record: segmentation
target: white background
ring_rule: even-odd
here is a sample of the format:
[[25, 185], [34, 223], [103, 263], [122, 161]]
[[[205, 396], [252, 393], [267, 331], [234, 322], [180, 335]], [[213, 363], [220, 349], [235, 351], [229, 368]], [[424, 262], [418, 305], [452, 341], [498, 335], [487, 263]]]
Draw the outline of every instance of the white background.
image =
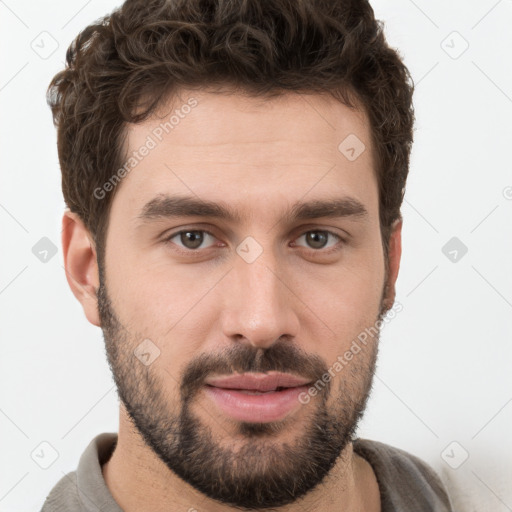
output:
[[[373, 1], [377, 17], [384, 21], [389, 43], [399, 49], [416, 82], [415, 102], [417, 122], [410, 174], [404, 206], [403, 256], [396, 295], [404, 310], [383, 330], [379, 364], [373, 394], [359, 432], [360, 436], [382, 441], [416, 454], [433, 466], [447, 483], [458, 511], [512, 511], [512, 373], [512, 165], [509, 157], [512, 146], [512, 2], [508, 0], [414, 0]], [[50, 1], [0, 0], [1, 71], [0, 75], [1, 183], [0, 194], [1, 251], [0, 279], [1, 343], [0, 372], [0, 511], [38, 511], [51, 488], [66, 472], [74, 470], [86, 445], [100, 432], [117, 431], [118, 400], [106, 361], [101, 331], [88, 323], [66, 282], [60, 245], [60, 222], [63, 208], [55, 133], [44, 92], [53, 75], [63, 67], [67, 47], [78, 31], [119, 4], [113, 1], [82, 0]], [[50, 443], [60, 456], [44, 470], [30, 456], [44, 442]], [[31, 251], [32, 247], [44, 236], [58, 246], [58, 253], [44, 264]], [[455, 236], [469, 249], [454, 263], [441, 250]], [[33, 49], [44, 37], [46, 50], [59, 44], [53, 55], [41, 57]]]

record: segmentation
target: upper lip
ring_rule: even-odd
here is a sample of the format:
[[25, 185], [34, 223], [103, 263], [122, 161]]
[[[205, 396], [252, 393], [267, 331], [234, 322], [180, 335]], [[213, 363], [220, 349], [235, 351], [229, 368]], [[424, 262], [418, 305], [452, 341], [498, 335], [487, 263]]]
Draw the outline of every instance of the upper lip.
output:
[[256, 373], [235, 374], [228, 376], [217, 377], [206, 379], [205, 382], [208, 385], [220, 388], [231, 389], [240, 389], [260, 391], [271, 391], [281, 387], [287, 388], [301, 386], [309, 383], [309, 380], [295, 376], [291, 374], [275, 372], [268, 374], [254, 374]]

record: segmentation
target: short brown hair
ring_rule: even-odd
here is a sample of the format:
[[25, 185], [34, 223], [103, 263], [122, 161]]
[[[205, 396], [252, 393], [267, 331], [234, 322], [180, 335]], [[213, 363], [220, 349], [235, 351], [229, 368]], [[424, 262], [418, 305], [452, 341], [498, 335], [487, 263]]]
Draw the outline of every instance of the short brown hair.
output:
[[401, 217], [400, 209], [404, 194], [413, 135], [414, 114], [412, 105], [413, 83], [408, 71], [397, 52], [387, 45], [382, 23], [376, 19], [369, 2], [362, 0], [127, 0], [121, 7], [87, 27], [78, 35], [67, 50], [66, 67], [53, 78], [48, 88], [47, 100], [52, 110], [54, 124], [58, 127], [58, 152], [62, 175], [62, 188], [66, 205], [81, 218], [95, 240], [99, 258], [102, 258], [110, 208], [115, 190], [99, 201], [93, 191], [103, 186], [123, 163], [124, 126], [126, 122], [136, 123], [147, 119], [173, 92], [186, 87], [209, 88], [228, 84], [255, 96], [270, 97], [290, 91], [308, 93], [328, 93], [348, 106], [354, 107], [354, 98], [363, 106], [370, 122], [379, 190], [379, 211], [384, 250], [386, 257], [392, 223]]

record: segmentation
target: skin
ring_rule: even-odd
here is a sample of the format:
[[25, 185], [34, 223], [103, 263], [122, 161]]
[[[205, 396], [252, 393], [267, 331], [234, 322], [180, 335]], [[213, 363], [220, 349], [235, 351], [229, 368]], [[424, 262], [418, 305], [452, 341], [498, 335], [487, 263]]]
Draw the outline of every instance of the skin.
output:
[[[387, 262], [384, 257], [380, 228], [378, 192], [368, 119], [364, 111], [352, 109], [327, 96], [290, 94], [269, 100], [255, 99], [240, 94], [220, 95], [203, 90], [183, 91], [161, 113], [171, 112], [193, 96], [199, 103], [116, 187], [106, 240], [105, 266], [99, 304], [100, 273], [93, 238], [76, 214], [65, 212], [62, 242], [68, 282], [90, 322], [103, 328], [110, 362], [118, 383], [140, 411], [143, 420], [178, 418], [184, 412], [179, 390], [188, 369], [201, 356], [229, 365], [238, 349], [259, 355], [283, 346], [291, 358], [282, 358], [283, 368], [301, 375], [292, 362], [320, 362], [314, 369], [330, 368], [340, 354], [393, 303], [401, 253], [401, 220], [393, 225]], [[355, 428], [358, 419], [350, 404], [363, 404], [371, 382], [378, 342], [377, 337], [331, 380], [329, 387], [281, 421], [242, 430], [240, 423], [225, 416], [198, 387], [189, 397], [187, 410], [220, 453], [247, 454], [242, 471], [265, 477], [265, 459], [279, 466], [279, 473], [294, 475], [298, 468], [279, 455], [287, 443], [301, 460], [304, 437], [323, 414]], [[114, 498], [125, 511], [177, 510], [226, 511], [239, 509], [209, 497], [176, 475], [144, 440], [140, 431], [121, 399], [118, 444], [110, 460], [103, 467], [104, 478]], [[282, 511], [381, 511], [378, 485], [371, 466], [353, 452], [352, 443], [347, 441], [325, 477], [297, 499], [274, 509]], [[138, 217], [146, 203], [161, 193], [190, 195], [238, 208], [244, 218], [239, 223], [205, 217], [161, 218], [142, 223]], [[294, 202], [346, 196], [356, 198], [369, 212], [365, 217], [320, 218], [288, 222], [284, 216]], [[128, 128], [127, 150], [138, 149], [161, 120], [154, 117]], [[195, 257], [179, 235], [166, 242], [162, 239], [182, 229], [209, 231]], [[349, 161], [337, 147], [350, 134], [356, 134], [367, 148], [355, 161]], [[147, 367], [133, 356], [133, 350], [146, 338], [161, 350], [159, 356]], [[248, 235], [262, 247], [262, 253], [249, 264], [235, 250]], [[306, 233], [328, 230], [345, 238], [345, 243], [331, 235], [324, 248], [309, 245]], [[160, 407], [143, 409], [157, 393]], [[115, 322], [108, 322], [107, 313], [115, 314]], [[327, 254], [327, 250], [336, 245], [340, 250]]]

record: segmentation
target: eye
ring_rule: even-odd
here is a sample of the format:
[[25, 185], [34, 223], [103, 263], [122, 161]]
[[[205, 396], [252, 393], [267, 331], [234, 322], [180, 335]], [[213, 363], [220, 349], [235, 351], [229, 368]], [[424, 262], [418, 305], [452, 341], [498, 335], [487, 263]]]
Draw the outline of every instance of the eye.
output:
[[[171, 243], [177, 246], [177, 250], [189, 254], [194, 252], [199, 253], [200, 250], [204, 250], [215, 245], [216, 237], [208, 231], [203, 229], [185, 229], [170, 235], [164, 239], [164, 243]], [[303, 245], [296, 242], [303, 237], [308, 247], [316, 252], [328, 253], [333, 252], [339, 249], [338, 242], [345, 241], [337, 234], [328, 230], [311, 230], [304, 233], [292, 242], [292, 246]], [[334, 240], [329, 245], [329, 236]], [[208, 239], [211, 241], [208, 246]]]
[[[312, 230], [305, 233], [295, 240], [299, 240], [304, 237], [307, 244], [313, 249], [328, 249], [336, 245], [336, 242], [342, 241], [342, 238], [338, 235], [330, 231], [326, 230]], [[328, 245], [327, 244], [329, 236], [335, 238], [334, 244]]]
[[192, 251], [200, 248], [204, 249], [207, 247], [201, 247], [204, 241], [210, 238], [215, 241], [215, 238], [212, 234], [205, 230], [182, 230], [170, 236], [165, 239], [166, 242], [170, 242], [176, 238], [183, 245], [175, 244], [184, 248]]

